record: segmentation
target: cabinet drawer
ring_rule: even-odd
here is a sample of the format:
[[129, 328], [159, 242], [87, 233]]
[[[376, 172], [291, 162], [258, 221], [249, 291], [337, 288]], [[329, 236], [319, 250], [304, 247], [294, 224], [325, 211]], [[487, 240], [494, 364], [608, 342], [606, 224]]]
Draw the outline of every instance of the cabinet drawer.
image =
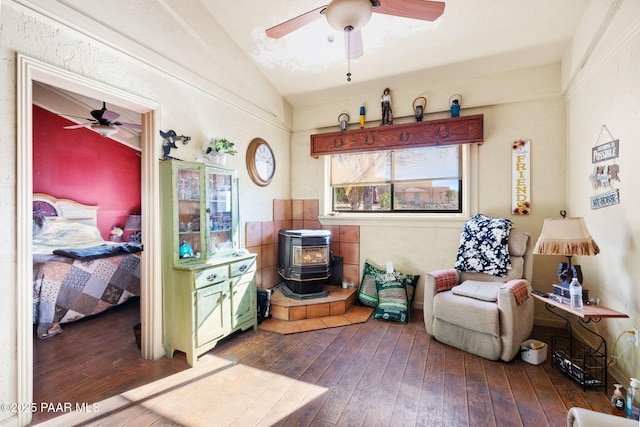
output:
[[242, 261], [235, 262], [230, 264], [231, 277], [233, 277], [245, 274], [250, 272], [256, 271], [255, 258], [249, 258]]
[[226, 280], [229, 276], [228, 265], [206, 269], [201, 271], [196, 274], [196, 289], [197, 289], [216, 283]]

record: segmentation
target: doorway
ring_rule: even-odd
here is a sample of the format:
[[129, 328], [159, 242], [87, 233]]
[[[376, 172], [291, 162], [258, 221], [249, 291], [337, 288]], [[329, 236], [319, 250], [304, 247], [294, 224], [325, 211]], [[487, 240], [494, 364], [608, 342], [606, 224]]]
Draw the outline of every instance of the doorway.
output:
[[[142, 114], [141, 153], [141, 181], [142, 189], [141, 209], [145, 219], [141, 227], [146, 245], [141, 257], [141, 289], [140, 310], [142, 326], [142, 357], [146, 359], [158, 359], [164, 355], [162, 340], [162, 306], [159, 210], [159, 162], [160, 154], [159, 127], [159, 105], [153, 102], [121, 90], [19, 54], [17, 58], [17, 159], [16, 195], [17, 233], [17, 293], [17, 402], [33, 402], [33, 357], [32, 290], [27, 284], [33, 282], [32, 259], [32, 195], [33, 191], [32, 112], [32, 86], [35, 81], [121, 106]], [[30, 423], [30, 413], [19, 413], [18, 419], [21, 426]]]

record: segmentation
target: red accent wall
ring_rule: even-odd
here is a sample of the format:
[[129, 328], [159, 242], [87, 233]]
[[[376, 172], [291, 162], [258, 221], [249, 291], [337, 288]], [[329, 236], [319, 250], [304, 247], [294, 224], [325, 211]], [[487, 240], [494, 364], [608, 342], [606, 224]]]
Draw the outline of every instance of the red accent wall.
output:
[[98, 215], [98, 226], [105, 241], [109, 239], [111, 228], [115, 225], [124, 226], [128, 214], [140, 214], [141, 198], [141, 159], [137, 151], [85, 128], [69, 130], [62, 128], [75, 123], [34, 105], [33, 110], [33, 191], [47, 193], [59, 198], [69, 198], [85, 204], [99, 206]]

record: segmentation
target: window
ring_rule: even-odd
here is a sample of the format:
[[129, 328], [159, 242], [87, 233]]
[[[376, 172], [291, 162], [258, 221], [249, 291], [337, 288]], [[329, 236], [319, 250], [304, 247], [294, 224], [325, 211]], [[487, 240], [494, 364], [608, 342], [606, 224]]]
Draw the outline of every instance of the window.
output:
[[332, 209], [336, 212], [409, 212], [458, 213], [462, 212], [462, 145], [457, 145], [343, 154], [331, 156], [330, 184], [332, 191]]

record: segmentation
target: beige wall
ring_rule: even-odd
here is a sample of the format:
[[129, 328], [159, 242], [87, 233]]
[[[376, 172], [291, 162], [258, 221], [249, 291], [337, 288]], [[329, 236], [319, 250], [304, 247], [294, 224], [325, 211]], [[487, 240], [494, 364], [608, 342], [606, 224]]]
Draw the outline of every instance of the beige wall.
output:
[[[629, 319], [607, 319], [598, 324], [598, 331], [608, 340], [610, 353], [620, 354], [624, 349], [629, 349], [616, 363], [612, 370], [623, 385], [628, 385], [630, 376], [640, 376], [640, 349], [633, 347], [629, 348], [626, 337], [621, 338], [616, 349], [613, 345], [620, 334], [634, 326], [640, 327], [640, 213], [640, 199], [637, 188], [640, 181], [640, 71], [640, 2], [625, 0], [618, 10], [609, 11], [612, 20], [606, 23], [607, 7], [616, 2], [598, 2], [590, 5], [587, 16], [591, 20], [577, 31], [563, 68], [563, 85], [566, 89], [567, 109], [567, 173], [568, 212], [574, 216], [583, 216], [590, 231], [602, 252], [594, 257], [577, 257], [576, 262], [582, 265], [586, 288], [605, 305], [629, 315]], [[591, 147], [611, 140], [609, 133], [620, 142], [620, 157], [615, 161], [620, 167], [620, 181], [616, 186], [620, 194], [620, 204], [595, 210], [590, 209], [589, 197], [594, 194], [588, 178], [594, 166], [591, 162]], [[587, 45], [594, 39], [599, 40], [591, 55]], [[603, 24], [607, 30], [600, 34], [596, 31]]]
[[[463, 102], [462, 115], [484, 114], [484, 143], [476, 149], [478, 175], [473, 187], [477, 202], [477, 212], [493, 216], [510, 218], [517, 226], [530, 232], [535, 240], [539, 234], [544, 218], [556, 215], [565, 205], [565, 115], [564, 102], [560, 95], [560, 64], [479, 77], [459, 83], [465, 88], [463, 97], [474, 101]], [[368, 217], [352, 218], [342, 215], [320, 219], [325, 224], [356, 224], [361, 226], [361, 262], [368, 258], [378, 263], [389, 261], [407, 273], [424, 274], [430, 270], [453, 266], [461, 228], [467, 218], [450, 218], [446, 220], [400, 219], [389, 218], [373, 220]], [[309, 135], [336, 129], [323, 127], [311, 128], [314, 120], [320, 125], [327, 122], [326, 118], [339, 109], [339, 105], [326, 105], [324, 114], [318, 105], [295, 110], [294, 123], [309, 128], [302, 130], [295, 129], [292, 142], [292, 157], [296, 159], [292, 166], [292, 194], [294, 198], [323, 198], [325, 158], [314, 159], [309, 156]], [[521, 139], [531, 139], [532, 214], [528, 216], [511, 215], [511, 182], [512, 142]], [[557, 259], [535, 258], [534, 289], [545, 289], [556, 277]], [[393, 91], [394, 112], [398, 110], [409, 116], [413, 98], [409, 98], [409, 94], [425, 91], [423, 87], [406, 88], [400, 87]], [[433, 95], [435, 99], [448, 100], [444, 95], [461, 92], [457, 82], [433, 82], [443, 87]], [[375, 110], [368, 114], [369, 126], [377, 126], [380, 112]], [[420, 280], [416, 298], [416, 307], [421, 307], [423, 279]], [[448, 116], [446, 112], [429, 112], [424, 120]], [[543, 320], [548, 316], [543, 307], [537, 307], [536, 316]], [[483, 101], [486, 105], [468, 105]], [[486, 87], [493, 87], [492, 93], [487, 92]], [[397, 121], [413, 119], [409, 117]]]

